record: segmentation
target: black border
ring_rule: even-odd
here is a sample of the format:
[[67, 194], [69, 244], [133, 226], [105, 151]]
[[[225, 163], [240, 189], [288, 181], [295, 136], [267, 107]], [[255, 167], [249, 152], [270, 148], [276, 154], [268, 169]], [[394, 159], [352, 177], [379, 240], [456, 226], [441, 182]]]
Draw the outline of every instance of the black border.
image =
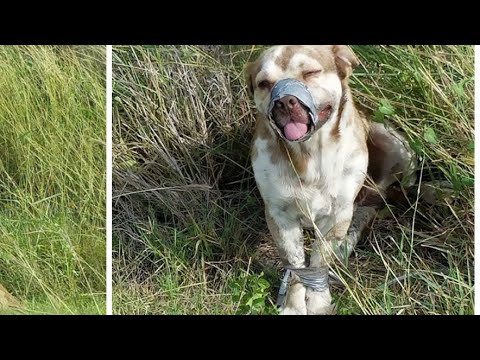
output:
[[[306, 11], [300, 16], [285, 10], [277, 15], [270, 10], [264, 13], [261, 9], [242, 9], [237, 13], [235, 8], [227, 15], [215, 12], [208, 12], [208, 8], [199, 6], [198, 14], [186, 3], [179, 4], [179, 9], [166, 9], [158, 10], [154, 8], [127, 9], [121, 14], [115, 11], [97, 12], [93, 9], [72, 10], [67, 16], [41, 13], [20, 19], [13, 17], [0, 24], [0, 44], [95, 44], [99, 45], [168, 44], [174, 45], [189, 44], [317, 44], [335, 43], [356, 44], [387, 44], [391, 45], [410, 44], [426, 45], [431, 44], [470, 44], [480, 43], [475, 10], [461, 11], [461, 9], [445, 9], [446, 14], [437, 14], [434, 9], [424, 11], [407, 9], [407, 4], [393, 4], [391, 9], [384, 8], [362, 9], [353, 8], [347, 3], [338, 3], [333, 14], [326, 9]], [[106, 5], [114, 8], [118, 5]]]

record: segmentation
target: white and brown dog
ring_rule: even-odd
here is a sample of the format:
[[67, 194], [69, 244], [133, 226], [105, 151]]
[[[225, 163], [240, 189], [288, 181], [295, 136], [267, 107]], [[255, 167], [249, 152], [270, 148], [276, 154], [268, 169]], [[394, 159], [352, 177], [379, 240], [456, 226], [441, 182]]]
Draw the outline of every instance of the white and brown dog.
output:
[[[331, 45], [313, 46], [301, 45], [297, 46], [275, 46], [264, 51], [257, 61], [247, 64], [245, 71], [248, 89], [254, 98], [257, 111], [257, 121], [252, 151], [252, 164], [257, 185], [265, 204], [266, 220], [285, 266], [293, 272], [285, 303], [280, 310], [284, 314], [334, 314], [328, 282], [328, 268], [336, 258], [348, 257], [358, 241], [359, 233], [375, 215], [375, 208], [358, 205], [359, 193], [366, 181], [368, 173], [379, 190], [383, 190], [407, 173], [411, 174], [415, 168], [414, 156], [403, 138], [397, 132], [375, 123], [370, 124], [355, 106], [348, 83], [349, 76], [359, 62], [350, 48], [343, 45]], [[303, 228], [314, 228], [316, 237], [308, 265], [305, 254], [303, 240]]]

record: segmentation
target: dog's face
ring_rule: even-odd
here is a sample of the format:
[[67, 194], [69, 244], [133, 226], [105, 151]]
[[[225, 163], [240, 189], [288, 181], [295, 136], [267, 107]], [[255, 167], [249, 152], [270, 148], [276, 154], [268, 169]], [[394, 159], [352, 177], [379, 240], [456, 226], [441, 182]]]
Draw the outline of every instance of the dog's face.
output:
[[267, 119], [272, 118], [273, 124], [286, 140], [294, 141], [310, 134], [314, 129], [312, 121], [304, 104], [294, 96], [285, 96], [274, 103], [271, 113], [269, 112], [272, 88], [279, 80], [288, 79], [295, 79], [306, 85], [314, 100], [315, 110], [318, 115], [317, 129], [327, 122], [330, 118], [339, 108], [343, 92], [342, 82], [347, 79], [358, 62], [357, 58], [347, 46], [341, 45], [285, 45], [269, 48], [254, 62], [247, 65], [245, 72], [248, 88], [255, 101], [257, 111], [264, 115]]

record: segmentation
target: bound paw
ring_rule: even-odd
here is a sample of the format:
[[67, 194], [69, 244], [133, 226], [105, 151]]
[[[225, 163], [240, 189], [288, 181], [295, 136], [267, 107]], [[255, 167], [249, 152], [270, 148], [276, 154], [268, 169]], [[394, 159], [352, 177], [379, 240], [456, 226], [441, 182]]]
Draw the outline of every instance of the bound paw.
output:
[[306, 301], [306, 307], [308, 315], [332, 315], [336, 314], [335, 307], [331, 302], [332, 300], [331, 295], [329, 289], [322, 291], [316, 291], [310, 288], [307, 288], [305, 297]]
[[280, 311], [280, 315], [306, 315], [307, 311], [305, 299], [306, 289], [301, 283], [295, 283], [290, 286], [288, 290], [287, 295], [286, 301], [284, 307]]

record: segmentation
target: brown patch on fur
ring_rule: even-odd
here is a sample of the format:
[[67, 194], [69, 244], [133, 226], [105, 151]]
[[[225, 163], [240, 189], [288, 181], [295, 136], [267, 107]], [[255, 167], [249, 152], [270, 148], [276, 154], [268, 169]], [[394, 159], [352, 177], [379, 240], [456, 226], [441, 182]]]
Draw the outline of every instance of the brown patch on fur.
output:
[[340, 139], [340, 122], [342, 118], [344, 108], [346, 104], [349, 99], [347, 91], [342, 81], [342, 95], [339, 106], [337, 116], [335, 120], [335, 124], [330, 133], [332, 140], [337, 141]]
[[244, 75], [247, 86], [247, 89], [250, 96], [253, 97], [254, 92], [255, 88], [255, 78], [258, 73], [260, 70], [260, 61], [256, 60], [258, 61], [248, 63], [245, 67], [244, 70]]
[[316, 46], [312, 48], [309, 48], [309, 50], [306, 54], [315, 59], [317, 59], [322, 66], [324, 72], [335, 72], [336, 68], [331, 46], [321, 45], [323, 46]]
[[[352, 115], [347, 119], [345, 119], [346, 123], [345, 126], [354, 126], [359, 129], [356, 133], [361, 139], [366, 139], [368, 132], [369, 127], [368, 122], [366, 118], [362, 112], [358, 111], [357, 107], [352, 98], [350, 90], [346, 81], [342, 81], [342, 97], [339, 106], [337, 119], [329, 121], [336, 121], [336, 122], [330, 133], [331, 137], [334, 141], [339, 141], [341, 136], [340, 129], [340, 123], [343, 113], [345, 106], [349, 105], [351, 107]], [[366, 147], [364, 150], [366, 151]], [[363, 143], [364, 141], [360, 142]]]
[[289, 64], [291, 59], [302, 47], [301, 45], [294, 45], [290, 46], [285, 46], [282, 52], [275, 60], [275, 64], [280, 67], [282, 71], [286, 70]]
[[334, 45], [332, 49], [335, 57], [335, 64], [339, 75], [341, 79], [345, 79], [349, 77], [352, 73], [354, 68], [358, 66], [360, 63], [357, 57], [349, 47], [345, 45]]
[[261, 114], [257, 114], [257, 119], [255, 131], [255, 139], [258, 137], [262, 139], [268, 139], [272, 136], [268, 127], [270, 126], [267, 119]]
[[[269, 125], [266, 120], [261, 114], [257, 114], [256, 119], [256, 124], [254, 133], [253, 142], [258, 138], [265, 139], [269, 139], [270, 135], [268, 127]], [[253, 162], [258, 156], [258, 153], [256, 148], [257, 147], [253, 146], [251, 152], [251, 158]]]
[[323, 71], [326, 72], [336, 71], [336, 66], [334, 58], [334, 54], [332, 50], [332, 46], [325, 45], [313, 46], [294, 45], [284, 46], [283, 52], [275, 59], [275, 63], [283, 72], [287, 69], [292, 57], [296, 54], [302, 53], [310, 57], [319, 61], [323, 68]]
[[271, 159], [272, 163], [276, 164], [280, 162], [286, 162], [291, 164], [298, 175], [300, 176], [304, 174], [307, 168], [310, 155], [307, 150], [303, 148], [303, 144], [300, 144], [303, 150], [299, 153], [297, 153], [288, 149], [288, 145], [281, 139], [277, 135], [274, 138], [270, 140], [268, 146], [268, 150], [271, 155]]

